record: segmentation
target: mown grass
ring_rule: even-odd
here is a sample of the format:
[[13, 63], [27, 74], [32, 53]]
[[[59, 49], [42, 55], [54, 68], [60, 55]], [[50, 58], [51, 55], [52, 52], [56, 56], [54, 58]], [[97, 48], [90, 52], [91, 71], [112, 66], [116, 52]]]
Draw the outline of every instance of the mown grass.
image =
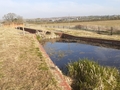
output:
[[57, 82], [54, 78], [45, 62], [45, 58], [43, 57], [41, 52], [38, 47], [39, 46], [37, 42], [33, 39], [34, 36], [30, 34], [26, 34], [25, 36], [20, 33], [23, 31], [19, 31], [15, 29], [11, 28], [6, 28], [0, 27], [0, 90], [60, 90], [60, 89], [57, 84]]
[[87, 59], [82, 59], [84, 60], [80, 60], [76, 62], [70, 63], [68, 65], [68, 74], [72, 79], [73, 80], [72, 84], [73, 90], [120, 90], [120, 72], [115, 68], [101, 66], [97, 63], [93, 61], [91, 61]]

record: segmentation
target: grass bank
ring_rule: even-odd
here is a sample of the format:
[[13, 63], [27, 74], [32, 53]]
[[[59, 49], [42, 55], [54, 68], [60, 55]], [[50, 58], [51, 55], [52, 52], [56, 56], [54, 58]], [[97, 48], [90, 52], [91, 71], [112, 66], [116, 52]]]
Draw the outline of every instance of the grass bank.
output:
[[98, 64], [94, 62], [87, 59], [83, 59], [73, 63], [69, 63], [68, 66], [68, 74], [72, 79], [73, 80], [72, 83], [73, 90], [120, 90], [120, 73], [116, 68], [106, 67], [101, 66]]
[[[99, 34], [96, 32], [87, 31], [83, 30], [70, 29], [66, 28], [60, 28], [60, 26], [69, 27], [67, 26], [75, 27], [75, 25], [85, 25], [89, 26], [93, 25], [99, 27], [97, 26], [101, 26], [105, 27], [103, 26], [108, 27], [118, 27], [120, 23], [120, 20], [109, 20], [105, 21], [99, 21], [85, 22], [73, 22], [69, 23], [71, 22], [67, 23], [60, 23], [46, 24], [33, 24], [29, 25], [29, 28], [33, 28], [37, 30], [39, 29], [40, 30], [58, 31], [61, 31], [68, 34], [76, 36], [89, 37], [95, 38], [99, 38], [111, 40], [120, 40], [120, 35], [114, 34], [116, 35], [107, 35]], [[48, 27], [45, 27], [46, 26]]]
[[33, 35], [29, 34], [23, 35], [22, 32], [15, 29], [10, 28], [0, 27], [0, 90], [60, 90], [60, 89], [57, 84], [57, 82], [52, 75], [50, 71], [45, 62], [45, 58], [42, 55], [38, 48], [38, 43], [33, 39]]

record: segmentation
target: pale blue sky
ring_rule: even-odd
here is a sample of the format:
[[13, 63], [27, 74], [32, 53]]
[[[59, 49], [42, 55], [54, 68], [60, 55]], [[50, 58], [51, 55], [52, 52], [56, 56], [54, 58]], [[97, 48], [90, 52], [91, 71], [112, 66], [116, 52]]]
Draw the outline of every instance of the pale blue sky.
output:
[[0, 0], [0, 18], [2, 18], [4, 14], [10, 13], [16, 13], [16, 14], [24, 17], [25, 18], [39, 18], [48, 17], [52, 17], [69, 16], [84, 16], [93, 15], [116, 15], [120, 14], [120, 0]]

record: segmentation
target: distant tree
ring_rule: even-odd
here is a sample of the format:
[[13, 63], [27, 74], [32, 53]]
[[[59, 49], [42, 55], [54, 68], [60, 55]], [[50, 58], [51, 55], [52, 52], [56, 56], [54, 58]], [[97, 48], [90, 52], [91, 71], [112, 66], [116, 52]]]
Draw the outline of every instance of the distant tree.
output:
[[4, 14], [3, 19], [4, 23], [10, 24], [11, 23], [23, 23], [23, 18], [22, 17], [17, 15], [14, 13], [9, 13], [5, 15]]

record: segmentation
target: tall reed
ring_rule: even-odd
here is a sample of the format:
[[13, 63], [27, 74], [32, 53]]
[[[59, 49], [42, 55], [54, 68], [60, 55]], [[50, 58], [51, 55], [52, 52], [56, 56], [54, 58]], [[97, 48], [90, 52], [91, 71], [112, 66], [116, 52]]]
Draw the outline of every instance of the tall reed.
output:
[[93, 61], [86, 59], [80, 59], [79, 61], [71, 63], [68, 64], [68, 74], [73, 80], [72, 85], [73, 89], [78, 90], [120, 90], [120, 74], [119, 70], [118, 70], [115, 68], [101, 66], [97, 63]]

